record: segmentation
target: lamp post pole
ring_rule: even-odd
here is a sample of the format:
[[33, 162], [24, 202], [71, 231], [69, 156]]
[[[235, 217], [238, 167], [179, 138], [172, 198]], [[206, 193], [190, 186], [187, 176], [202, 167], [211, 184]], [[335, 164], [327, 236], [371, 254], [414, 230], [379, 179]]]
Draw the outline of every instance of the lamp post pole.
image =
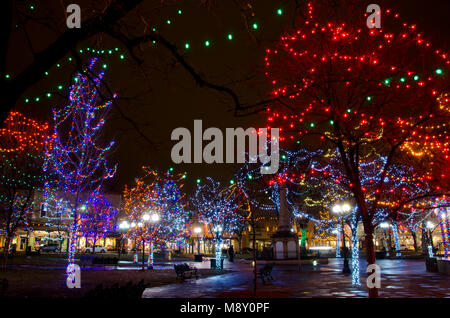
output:
[[[156, 224], [158, 221], [159, 223], [160, 218], [159, 214], [155, 213], [150, 214], [145, 214], [143, 215], [143, 219], [144, 223], [151, 222], [149, 223]], [[148, 266], [147, 264], [148, 269], [153, 269], [153, 247], [154, 237], [152, 236], [150, 241], [149, 248], [149, 255]], [[144, 256], [143, 258], [143, 270], [144, 268]]]
[[344, 258], [343, 273], [346, 274], [350, 274], [351, 272], [349, 265], [348, 256], [345, 238], [345, 227], [344, 229], [345, 224], [342, 218], [341, 220], [342, 238], [342, 250]]
[[199, 235], [201, 231], [201, 228], [200, 227], [196, 227], [194, 230], [197, 235], [197, 254], [200, 255], [200, 242]]
[[130, 225], [127, 220], [123, 221], [119, 224], [119, 228], [121, 232], [121, 237], [119, 242], [118, 259], [120, 260], [121, 253], [122, 247], [122, 245], [123, 237], [126, 232], [130, 227]]

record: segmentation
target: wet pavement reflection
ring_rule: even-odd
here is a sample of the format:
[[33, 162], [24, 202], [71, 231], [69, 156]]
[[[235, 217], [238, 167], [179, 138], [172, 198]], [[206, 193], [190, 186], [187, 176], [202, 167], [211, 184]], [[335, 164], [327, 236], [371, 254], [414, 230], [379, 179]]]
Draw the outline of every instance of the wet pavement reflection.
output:
[[[256, 297], [367, 297], [366, 276], [364, 272], [366, 266], [365, 261], [361, 260], [360, 268], [361, 286], [351, 286], [351, 276], [342, 274], [342, 259], [330, 259], [329, 263], [316, 266], [308, 265], [275, 265], [273, 272], [274, 280], [263, 284], [260, 279], [257, 284], [257, 290]], [[200, 279], [193, 279], [179, 282], [179, 283], [146, 289], [143, 294], [144, 298], [162, 297], [166, 298], [229, 297], [253, 297], [253, 268], [250, 261], [237, 260], [233, 263], [225, 261], [224, 268], [233, 271], [233, 273]], [[380, 297], [450, 297], [450, 277], [440, 274], [426, 272], [424, 260], [406, 260], [402, 259], [392, 260], [385, 259], [376, 261], [381, 268], [381, 282]], [[201, 263], [190, 263], [199, 268], [209, 268], [209, 262], [205, 261]]]

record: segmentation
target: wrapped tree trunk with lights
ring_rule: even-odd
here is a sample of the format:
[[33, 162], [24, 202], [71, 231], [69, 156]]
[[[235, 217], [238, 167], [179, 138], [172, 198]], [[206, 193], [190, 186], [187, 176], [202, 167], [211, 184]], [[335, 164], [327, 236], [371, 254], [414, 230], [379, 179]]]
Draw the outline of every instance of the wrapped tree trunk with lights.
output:
[[[281, 146], [285, 147], [293, 142], [303, 139], [314, 149], [338, 149], [340, 167], [347, 178], [347, 187], [354, 197], [364, 228], [367, 264], [375, 264], [375, 251], [373, 239], [376, 214], [382, 201], [394, 202], [390, 194], [391, 189], [386, 184], [387, 176], [393, 172], [393, 165], [407, 161], [421, 172], [418, 178], [426, 180], [439, 196], [444, 194], [437, 183], [444, 179], [448, 170], [440, 168], [448, 157], [449, 147], [443, 130], [450, 117], [449, 99], [446, 95], [449, 87], [445, 78], [450, 70], [449, 55], [433, 47], [416, 29], [415, 24], [401, 23], [398, 14], [384, 6], [381, 12], [383, 28], [368, 28], [366, 24], [367, 14], [355, 15], [354, 12], [366, 12], [360, 1], [349, 1], [345, 8], [330, 6], [329, 1], [316, 1], [308, 4], [306, 19], [300, 21], [298, 29], [282, 36], [280, 42], [265, 52], [266, 74], [272, 84], [274, 101], [281, 103], [282, 108], [278, 109], [276, 104], [267, 110], [268, 126], [282, 128]], [[370, 162], [375, 154], [386, 159], [378, 168], [379, 172], [370, 182], [370, 194], [361, 174], [361, 161]], [[378, 297], [378, 290], [374, 287], [369, 289], [369, 297]], [[429, 169], [420, 169], [426, 164]]]

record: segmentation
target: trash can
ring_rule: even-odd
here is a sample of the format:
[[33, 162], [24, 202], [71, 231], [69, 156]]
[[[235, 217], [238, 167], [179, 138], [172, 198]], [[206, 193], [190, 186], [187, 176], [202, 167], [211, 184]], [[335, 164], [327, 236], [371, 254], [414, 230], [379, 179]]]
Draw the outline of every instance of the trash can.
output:
[[437, 259], [433, 257], [434, 258], [425, 257], [426, 271], [431, 272], [439, 272], [438, 268], [438, 264]]
[[[217, 269], [216, 263], [216, 259], [215, 258], [211, 258], [210, 261], [210, 268], [213, 269]], [[221, 264], [219, 265], [221, 265], [220, 269], [223, 269], [223, 264], [224, 260], [222, 257], [220, 260]]]
[[197, 255], [194, 255], [194, 261], [197, 262], [202, 262], [203, 255], [199, 254], [195, 254]]

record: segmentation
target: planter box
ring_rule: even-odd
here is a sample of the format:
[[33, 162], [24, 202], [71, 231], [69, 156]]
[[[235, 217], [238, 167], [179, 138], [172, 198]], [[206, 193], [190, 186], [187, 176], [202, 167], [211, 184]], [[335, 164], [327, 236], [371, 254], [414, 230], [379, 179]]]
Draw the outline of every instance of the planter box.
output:
[[439, 273], [445, 274], [446, 275], [450, 275], [450, 260], [441, 259], [437, 259], [437, 265]]
[[375, 254], [376, 259], [385, 259], [386, 257], [386, 252], [378, 251], [376, 251]]

